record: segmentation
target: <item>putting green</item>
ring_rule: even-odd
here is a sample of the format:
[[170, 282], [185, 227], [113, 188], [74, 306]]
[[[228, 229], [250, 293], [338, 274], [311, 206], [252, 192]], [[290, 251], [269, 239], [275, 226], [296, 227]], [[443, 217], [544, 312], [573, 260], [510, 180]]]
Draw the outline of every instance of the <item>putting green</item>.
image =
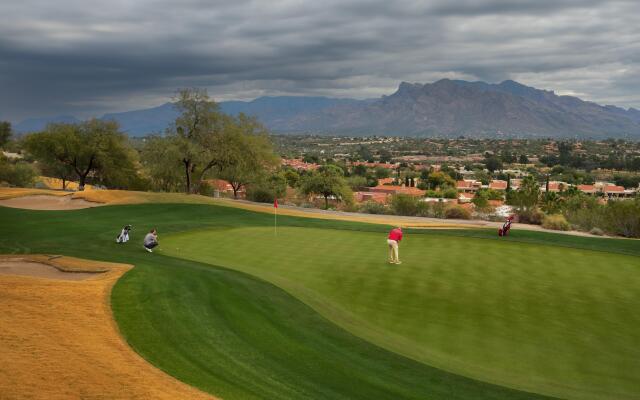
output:
[[279, 228], [276, 237], [272, 227], [248, 227], [237, 229], [223, 228], [181, 233], [163, 238], [163, 254], [231, 268], [267, 280], [305, 302], [325, 317], [363, 339], [423, 363], [480, 380], [527, 391], [568, 398], [610, 399], [637, 398], [640, 366], [640, 290], [640, 264], [637, 257], [551, 246], [428, 234], [407, 235], [401, 246], [402, 266], [387, 265], [385, 235], [378, 233], [290, 227]]

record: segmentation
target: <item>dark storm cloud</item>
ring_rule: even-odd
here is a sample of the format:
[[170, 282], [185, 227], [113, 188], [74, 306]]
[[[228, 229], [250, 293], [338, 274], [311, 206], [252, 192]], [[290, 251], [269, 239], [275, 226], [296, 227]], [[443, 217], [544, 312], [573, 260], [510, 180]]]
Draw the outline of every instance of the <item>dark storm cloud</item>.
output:
[[231, 2], [190, 0], [179, 2], [164, 0], [95, 2], [74, 0], [29, 0], [0, 3], [0, 117], [16, 120], [29, 116], [68, 114], [86, 116], [159, 104], [168, 100], [177, 87], [205, 86], [216, 99], [250, 98], [266, 94], [300, 94], [351, 97], [375, 97], [392, 92], [400, 81], [429, 82], [443, 77], [495, 81], [509, 79], [605, 103], [640, 107], [640, 34], [640, 3], [633, 1], [553, 0], [367, 1], [260, 1], [242, 0]]

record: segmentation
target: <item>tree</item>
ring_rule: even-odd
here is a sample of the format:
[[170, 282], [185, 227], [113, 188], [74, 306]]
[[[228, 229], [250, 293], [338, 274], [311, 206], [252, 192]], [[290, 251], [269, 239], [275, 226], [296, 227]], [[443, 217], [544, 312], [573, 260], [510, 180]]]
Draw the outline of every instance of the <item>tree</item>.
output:
[[344, 201], [348, 203], [352, 202], [352, 193], [347, 185], [341, 169], [332, 165], [325, 165], [310, 174], [305, 176], [301, 179], [300, 190], [304, 195], [323, 195], [325, 202], [325, 209], [328, 209], [328, 197], [333, 196], [339, 201]]
[[449, 175], [442, 172], [435, 171], [430, 173], [427, 178], [427, 183], [430, 188], [434, 189], [439, 188], [452, 187], [456, 187], [456, 182]]
[[528, 159], [527, 155], [523, 154], [519, 156], [519, 163], [522, 164], [527, 164], [529, 163], [529, 159]]
[[492, 157], [488, 157], [485, 161], [485, 165], [486, 169], [492, 173], [496, 171], [496, 170], [500, 170], [504, 167], [501, 160], [494, 156], [490, 156]]
[[234, 198], [237, 198], [238, 192], [242, 187], [259, 180], [262, 173], [275, 169], [279, 161], [273, 150], [272, 145], [268, 138], [266, 129], [254, 118], [241, 114], [236, 119], [228, 121], [217, 142], [216, 156], [211, 159], [210, 164], [216, 166], [216, 176], [229, 182], [234, 190]]
[[514, 201], [516, 206], [520, 208], [526, 212], [533, 210], [537, 205], [540, 195], [540, 190], [537, 181], [531, 176], [526, 176], [522, 181], [520, 188], [515, 192]]
[[184, 184], [183, 175], [181, 167], [181, 154], [179, 149], [175, 142], [170, 138], [166, 138], [158, 136], [153, 136], [146, 139], [141, 152], [141, 160], [144, 172], [149, 178], [153, 189], [168, 192], [182, 190], [182, 184]]
[[185, 181], [185, 192], [190, 193], [197, 191], [199, 183], [205, 173], [216, 165], [216, 146], [219, 141], [219, 136], [230, 118], [220, 113], [218, 105], [210, 99], [206, 91], [202, 89], [189, 88], [179, 90], [174, 99], [174, 106], [180, 114], [176, 119], [174, 124], [168, 130], [167, 135], [172, 141], [179, 153]]
[[2, 148], [9, 140], [12, 134], [12, 127], [10, 122], [6, 121], [0, 121], [0, 148]]
[[391, 161], [392, 157], [392, 155], [390, 151], [386, 149], [383, 149], [379, 151], [379, 157], [380, 162], [385, 163]]
[[25, 147], [36, 159], [51, 168], [56, 168], [65, 166], [73, 171], [79, 182], [79, 190], [83, 191], [89, 174], [106, 174], [111, 169], [127, 164], [132, 164], [132, 154], [125, 137], [119, 130], [118, 124], [114, 121], [105, 121], [93, 119], [77, 124], [49, 124], [44, 132], [29, 135], [25, 141]]
[[300, 174], [296, 171], [294, 169], [288, 168], [284, 173], [287, 185], [292, 188], [296, 188], [298, 186], [300, 179]]
[[365, 165], [361, 164], [359, 164], [354, 167], [352, 172], [354, 176], [355, 175], [364, 176], [367, 174], [368, 170], [368, 169]]

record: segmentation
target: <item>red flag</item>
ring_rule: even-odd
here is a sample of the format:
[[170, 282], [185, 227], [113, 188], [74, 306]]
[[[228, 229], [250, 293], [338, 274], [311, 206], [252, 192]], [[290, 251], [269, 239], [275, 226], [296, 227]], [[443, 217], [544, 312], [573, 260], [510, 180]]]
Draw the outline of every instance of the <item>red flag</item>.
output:
[[278, 204], [277, 197], [274, 202], [274, 208], [278, 208]]

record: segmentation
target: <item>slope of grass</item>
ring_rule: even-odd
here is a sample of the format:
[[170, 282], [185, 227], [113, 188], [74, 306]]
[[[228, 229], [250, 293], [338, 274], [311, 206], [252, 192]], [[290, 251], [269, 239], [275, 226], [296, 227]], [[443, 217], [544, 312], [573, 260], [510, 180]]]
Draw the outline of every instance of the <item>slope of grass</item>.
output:
[[[206, 257], [206, 262], [240, 269], [269, 267], [273, 276], [261, 275], [266, 279], [285, 274], [299, 254], [316, 255], [339, 261], [328, 269], [316, 267], [309, 256], [300, 261], [313, 267], [308, 271], [294, 270], [290, 278], [319, 299], [313, 308], [336, 307], [322, 313], [337, 321], [339, 314], [358, 317], [353, 326], [340, 323], [353, 332], [356, 325], [367, 323], [363, 330], [379, 325], [378, 338], [403, 339], [414, 329], [408, 321], [427, 298], [403, 299], [406, 312], [394, 316], [398, 326], [396, 332], [385, 325], [389, 310], [399, 306], [397, 292], [415, 293], [413, 280], [402, 276], [387, 280], [384, 274], [403, 272], [414, 258], [427, 260], [438, 252], [453, 252], [465, 240], [487, 249], [509, 247], [511, 243], [458, 237], [469, 232], [441, 232], [410, 235], [402, 250], [403, 269], [389, 270], [382, 260], [385, 227], [347, 222], [281, 217], [280, 226], [300, 227], [280, 230], [277, 242], [270, 242], [272, 216], [230, 208], [198, 205], [151, 204], [147, 205], [108, 207], [68, 212], [40, 212], [0, 208], [0, 252], [56, 253], [137, 265], [116, 286], [111, 300], [120, 328], [134, 348], [154, 364], [182, 380], [227, 399], [267, 398], [292, 399], [302, 398], [477, 399], [538, 398], [534, 395], [487, 384], [438, 370], [371, 344], [330, 322], [286, 292], [260, 279], [227, 269], [163, 255], [170, 252], [184, 258], [184, 248], [173, 245], [190, 231], [199, 231], [188, 242], [197, 244], [191, 254]], [[497, 332], [493, 324], [504, 325], [504, 307], [496, 300], [496, 313], [481, 316], [485, 306], [472, 303], [477, 291], [509, 288], [507, 284], [515, 274], [517, 291], [527, 293], [518, 271], [488, 270], [486, 275], [448, 265], [430, 271], [417, 265], [416, 286], [424, 285], [425, 276], [432, 279], [441, 302], [432, 312], [427, 306], [421, 316], [425, 333], [432, 334], [430, 316], [437, 316], [448, 301], [455, 300], [435, 326], [450, 324], [461, 332], [452, 334], [448, 349], [434, 348], [433, 361], [439, 351], [446, 359], [477, 332]], [[591, 349], [592, 336], [598, 343], [609, 320], [620, 324], [602, 353], [614, 350], [614, 358], [623, 352], [637, 359], [633, 349], [628, 349], [628, 325], [638, 323], [634, 317], [612, 314], [637, 306], [635, 295], [626, 291], [636, 275], [626, 272], [614, 281], [623, 288], [617, 302], [612, 300], [593, 313], [600, 318], [606, 311], [613, 313], [584, 336], [585, 349]], [[496, 341], [483, 334], [473, 338], [479, 348], [486, 344], [499, 353], [477, 350], [474, 358], [490, 369], [495, 361], [504, 362], [504, 353]], [[139, 244], [144, 230], [153, 226], [159, 227], [162, 250], [151, 255], [144, 252]], [[622, 382], [617, 393], [629, 393], [628, 377], [633, 374], [634, 360], [625, 360], [610, 378]], [[567, 283], [560, 265], [558, 290], [568, 290], [579, 299], [594, 296], [591, 285], [580, 291]], [[118, 229], [127, 222], [134, 225], [132, 242], [122, 247], [113, 242]], [[511, 237], [510, 241], [562, 242], [567, 239], [558, 235], [540, 234], [529, 237]], [[593, 366], [581, 352], [585, 365], [575, 365], [576, 375], [592, 377]], [[361, 267], [343, 261], [363, 252], [360, 248], [371, 250]], [[598, 248], [600, 241], [581, 238], [565, 245]], [[613, 251], [635, 252], [622, 241], [604, 241]], [[513, 308], [510, 318], [521, 314], [525, 320], [546, 317]], [[568, 322], [547, 335], [542, 328], [534, 332], [549, 338], [563, 334]], [[369, 302], [363, 296], [382, 306], [380, 312], [356, 308]], [[288, 243], [284, 256], [275, 260], [268, 252], [278, 253], [282, 242]], [[484, 287], [482, 278], [499, 279], [503, 284]], [[453, 312], [462, 306], [466, 297], [470, 310], [459, 315]], [[534, 283], [544, 289], [544, 267]], [[557, 358], [546, 364], [539, 360], [539, 368], [554, 368]], [[433, 247], [439, 239], [446, 248], [416, 246], [421, 241]], [[473, 235], [493, 237], [492, 232], [474, 231]], [[581, 327], [582, 315], [576, 315], [574, 327]], [[537, 343], [522, 344], [531, 351], [536, 351]], [[581, 382], [579, 389], [594, 387], [588, 382]], [[304, 247], [298, 242], [305, 237], [309, 239]], [[470, 318], [470, 329], [463, 325], [466, 318]], [[378, 263], [365, 271], [370, 260]], [[349, 239], [342, 245], [334, 245], [345, 237]], [[490, 380], [502, 380], [500, 372]], [[546, 281], [552, 285], [556, 279], [550, 276]], [[349, 265], [336, 275], [341, 264]], [[292, 287], [279, 282], [289, 293]], [[598, 360], [610, 361], [597, 353]], [[546, 301], [543, 295], [532, 299]], [[248, 271], [261, 277], [258, 270]], [[572, 250], [554, 248], [563, 253]], [[508, 293], [502, 299], [511, 302]], [[390, 343], [379, 343], [390, 349]]]

